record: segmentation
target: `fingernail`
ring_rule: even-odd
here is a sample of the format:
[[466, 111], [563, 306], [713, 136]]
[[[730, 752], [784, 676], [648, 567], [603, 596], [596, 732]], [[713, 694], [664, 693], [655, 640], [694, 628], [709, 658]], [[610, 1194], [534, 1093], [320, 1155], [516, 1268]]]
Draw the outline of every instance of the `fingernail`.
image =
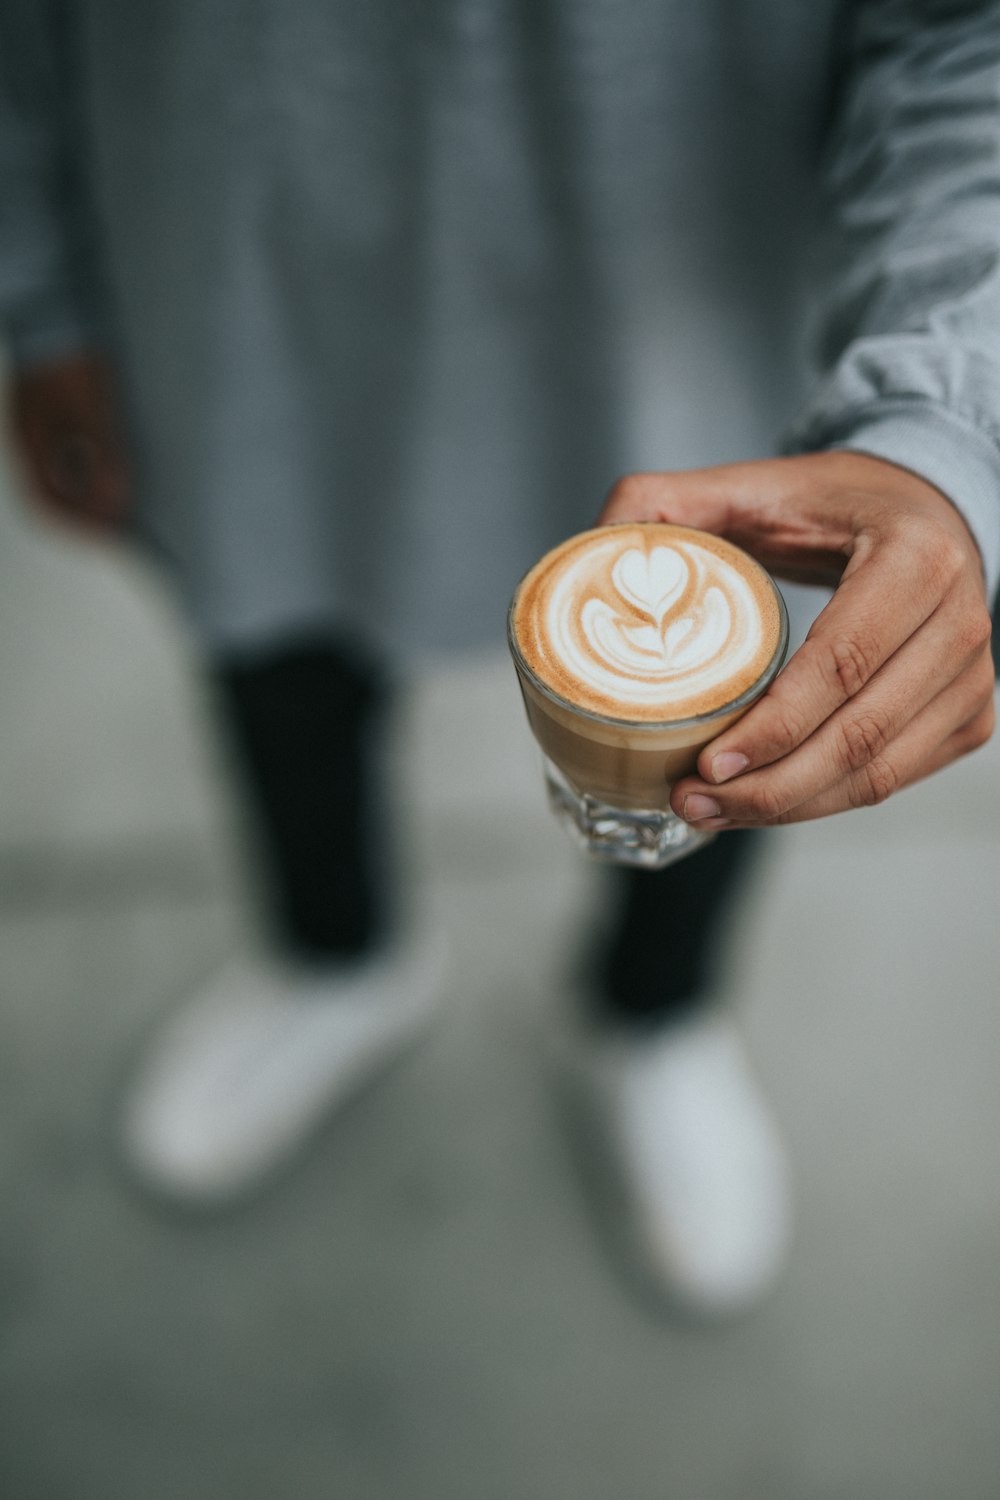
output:
[[684, 798], [682, 815], [685, 821], [695, 821], [706, 818], [718, 816], [720, 812], [719, 806], [715, 800], [701, 794], [690, 794]]
[[722, 752], [715, 756], [711, 763], [713, 780], [717, 783], [722, 783], [741, 773], [749, 765], [748, 756], [738, 752]]

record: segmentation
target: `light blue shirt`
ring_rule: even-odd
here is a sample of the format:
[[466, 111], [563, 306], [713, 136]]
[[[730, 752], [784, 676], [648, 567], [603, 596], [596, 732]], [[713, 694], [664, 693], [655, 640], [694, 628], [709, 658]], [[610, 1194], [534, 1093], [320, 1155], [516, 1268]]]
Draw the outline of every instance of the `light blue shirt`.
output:
[[701, 465], [839, 444], [884, 456], [930, 479], [965, 515], [980, 545], [992, 596], [1000, 574], [1000, 5], [817, 0], [548, 0], [516, 6], [501, 0], [285, 0], [250, 6], [231, 0], [6, 0], [0, 15], [0, 313], [13, 360], [32, 363], [104, 339], [120, 358], [140, 479], [139, 529], [172, 565], [206, 641], [232, 647], [315, 626], [353, 624], [393, 643], [469, 645], [499, 637], [511, 586], [545, 546], [591, 522], [620, 472]]

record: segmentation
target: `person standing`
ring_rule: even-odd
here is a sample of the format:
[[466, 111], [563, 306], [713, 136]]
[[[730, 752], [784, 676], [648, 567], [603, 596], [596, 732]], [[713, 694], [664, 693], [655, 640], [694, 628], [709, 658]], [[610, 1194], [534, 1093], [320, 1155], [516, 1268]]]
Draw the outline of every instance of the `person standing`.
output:
[[[742, 1308], [773, 1282], [788, 1250], [789, 1208], [784, 1158], [729, 1018], [712, 1006], [711, 958], [728, 896], [761, 828], [871, 803], [983, 742], [993, 727], [988, 608], [1000, 574], [1000, 114], [1000, 13], [996, 4], [751, 0], [695, 14], [677, 0], [608, 7], [593, 0], [269, 7], [9, 0], [0, 23], [0, 306], [11, 368], [12, 427], [40, 504], [87, 527], [127, 531], [165, 562], [199, 633], [269, 857], [276, 962], [262, 960], [218, 976], [164, 1032], [134, 1082], [122, 1128], [132, 1161], [161, 1190], [208, 1202], [248, 1191], [291, 1152], [320, 1114], [420, 1029], [440, 981], [435, 953], [392, 922], [393, 874], [374, 829], [385, 666], [411, 647], [469, 646], [500, 618], [513, 581], [548, 546], [593, 520], [593, 497], [619, 474], [602, 519], [666, 518], [721, 531], [784, 576], [834, 585], [833, 599], [766, 698], [700, 758], [699, 774], [674, 788], [675, 811], [726, 832], [708, 851], [659, 876], [622, 876], [605, 946], [589, 961], [586, 1084], [613, 1140], [647, 1268], [666, 1292], [707, 1313]], [[823, 371], [808, 395], [799, 349], [810, 319]]]

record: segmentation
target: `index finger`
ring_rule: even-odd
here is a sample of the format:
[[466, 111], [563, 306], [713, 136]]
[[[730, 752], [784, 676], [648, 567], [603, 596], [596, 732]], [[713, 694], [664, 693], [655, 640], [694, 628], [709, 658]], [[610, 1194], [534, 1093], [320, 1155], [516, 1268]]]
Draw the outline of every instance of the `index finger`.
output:
[[767, 765], [794, 751], [847, 700], [855, 696], [901, 646], [931, 617], [941, 599], [940, 569], [921, 546], [893, 546], [887, 539], [872, 543], [862, 537], [830, 602], [816, 619], [805, 641], [764, 695], [738, 722], [708, 745], [700, 754], [697, 769], [704, 780], [718, 784], [737, 774]]

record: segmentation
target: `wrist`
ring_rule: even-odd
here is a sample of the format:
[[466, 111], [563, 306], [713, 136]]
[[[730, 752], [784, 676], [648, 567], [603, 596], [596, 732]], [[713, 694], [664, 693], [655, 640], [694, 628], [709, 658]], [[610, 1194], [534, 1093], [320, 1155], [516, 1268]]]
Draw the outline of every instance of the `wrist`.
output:
[[1000, 582], [1000, 433], [981, 416], [959, 412], [936, 401], [912, 399], [883, 399], [831, 419], [811, 432], [810, 452], [852, 452], [882, 459], [933, 485], [962, 516], [975, 541], [984, 571], [988, 593], [992, 598]]
[[837, 462], [840, 480], [876, 494], [908, 514], [919, 515], [942, 526], [946, 532], [961, 544], [974, 559], [986, 585], [986, 568], [977, 537], [966, 517], [945, 491], [918, 472], [894, 460], [850, 449], [834, 449], [825, 456]]

